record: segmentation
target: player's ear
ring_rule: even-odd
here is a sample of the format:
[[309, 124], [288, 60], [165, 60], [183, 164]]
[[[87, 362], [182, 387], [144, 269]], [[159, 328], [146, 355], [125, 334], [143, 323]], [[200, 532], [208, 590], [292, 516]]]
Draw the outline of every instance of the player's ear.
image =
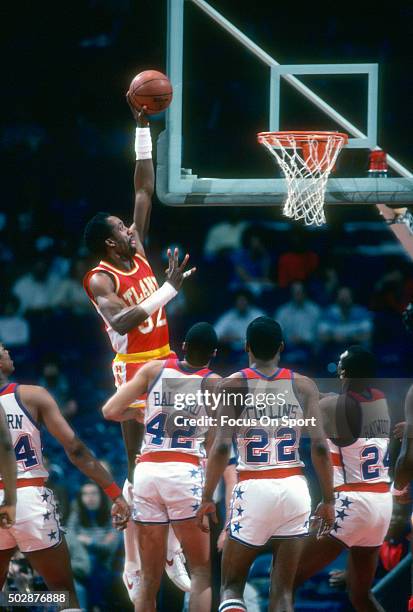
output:
[[117, 245], [116, 244], [115, 242], [112, 238], [109, 238], [105, 239], [105, 244], [107, 247], [112, 248]]
[[247, 343], [246, 341], [245, 346], [244, 348], [245, 352], [249, 353], [250, 349], [248, 342]]
[[215, 358], [217, 354], [217, 349], [214, 349], [213, 354], [212, 352], [211, 358]]
[[279, 346], [279, 351], [277, 352], [281, 353], [283, 352], [285, 348], [285, 344], [284, 341], [281, 341], [280, 348]]
[[182, 349], [184, 354], [186, 353], [187, 349], [187, 344], [188, 343], [184, 342], [182, 344]]

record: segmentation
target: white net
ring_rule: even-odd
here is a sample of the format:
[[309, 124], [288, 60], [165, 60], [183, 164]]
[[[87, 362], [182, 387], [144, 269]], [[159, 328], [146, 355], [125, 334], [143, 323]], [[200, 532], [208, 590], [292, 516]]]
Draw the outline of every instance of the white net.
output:
[[324, 204], [326, 186], [329, 175], [343, 146], [347, 141], [347, 135], [338, 133], [309, 133], [269, 132], [258, 134], [258, 141], [266, 147], [275, 158], [284, 174], [288, 187], [287, 199], [284, 205], [283, 212], [287, 217], [297, 220], [303, 219], [306, 225], [321, 225], [325, 223]]

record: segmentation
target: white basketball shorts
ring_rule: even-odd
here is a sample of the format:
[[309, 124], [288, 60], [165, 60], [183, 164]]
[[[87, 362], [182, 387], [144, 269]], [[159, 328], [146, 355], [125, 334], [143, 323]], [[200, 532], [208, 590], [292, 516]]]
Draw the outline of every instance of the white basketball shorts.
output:
[[[30, 486], [17, 489], [16, 523], [9, 529], [0, 529], [0, 551], [18, 547], [21, 552], [31, 552], [49, 548], [60, 544], [62, 537], [62, 533], [53, 493], [49, 488], [42, 486]], [[4, 501], [4, 491], [0, 490], [0, 505]]]
[[146, 461], [136, 465], [134, 476], [133, 505], [132, 517], [137, 523], [160, 524], [194, 518], [201, 501], [204, 478], [203, 470], [199, 465], [183, 462], [165, 462], [161, 463]]
[[337, 493], [335, 506], [336, 518], [334, 528], [329, 534], [343, 543], [348, 547], [357, 546], [374, 547], [382, 545], [390, 523], [392, 512], [392, 496], [390, 492], [370, 492], [342, 491]]
[[304, 536], [308, 534], [311, 501], [306, 479], [300, 475], [294, 475], [285, 478], [271, 479], [253, 479], [241, 481], [234, 487], [231, 504], [231, 515], [229, 527], [230, 537], [249, 546], [263, 546], [272, 538], [282, 539], [286, 538]]

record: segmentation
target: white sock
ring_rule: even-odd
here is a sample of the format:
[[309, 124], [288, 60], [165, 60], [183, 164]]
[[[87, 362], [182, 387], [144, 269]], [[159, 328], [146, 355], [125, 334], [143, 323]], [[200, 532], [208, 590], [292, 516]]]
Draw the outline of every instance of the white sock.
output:
[[235, 599], [231, 598], [226, 600], [221, 603], [218, 609], [218, 612], [247, 612], [247, 607], [242, 599]]
[[[123, 532], [125, 554], [124, 571], [133, 573], [141, 570], [141, 565], [138, 548], [137, 528], [133, 520], [129, 520], [126, 528]], [[122, 493], [129, 505], [132, 505], [133, 501], [132, 490], [132, 486], [127, 479], [125, 481]]]
[[177, 538], [173, 529], [172, 526], [169, 526], [168, 534], [167, 551], [167, 559], [172, 560], [175, 555], [180, 553], [182, 550], [180, 543]]

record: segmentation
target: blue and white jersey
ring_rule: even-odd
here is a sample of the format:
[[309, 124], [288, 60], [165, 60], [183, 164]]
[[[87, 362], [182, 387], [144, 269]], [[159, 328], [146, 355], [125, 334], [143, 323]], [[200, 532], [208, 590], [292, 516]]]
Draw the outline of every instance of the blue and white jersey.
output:
[[[206, 456], [204, 442], [209, 427], [202, 427], [202, 422], [208, 416], [206, 407], [201, 403], [193, 403], [181, 406], [175, 403], [179, 393], [183, 395], [189, 391], [195, 394], [198, 390], [202, 390], [202, 385], [205, 378], [212, 374], [211, 370], [207, 368], [198, 369], [185, 367], [177, 358], [169, 358], [166, 362], [148, 392], [145, 411], [145, 430], [142, 448], [142, 455], [152, 452], [167, 451], [194, 455], [201, 458]], [[196, 424], [189, 424], [188, 419], [196, 420]]]
[[6, 420], [10, 433], [15, 452], [17, 465], [17, 479], [47, 478], [48, 473], [43, 464], [41, 436], [38, 426], [33, 419], [30, 413], [23, 405], [19, 397], [18, 385], [14, 383], [10, 383], [0, 390], [0, 401], [6, 416]]

